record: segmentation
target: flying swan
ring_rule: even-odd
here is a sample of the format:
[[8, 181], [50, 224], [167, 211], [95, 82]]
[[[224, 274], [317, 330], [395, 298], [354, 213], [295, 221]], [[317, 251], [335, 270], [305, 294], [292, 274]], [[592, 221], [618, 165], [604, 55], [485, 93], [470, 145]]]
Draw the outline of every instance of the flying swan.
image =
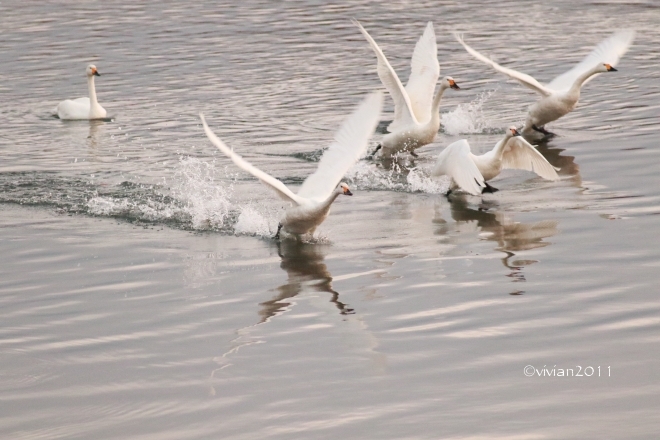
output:
[[277, 232], [274, 238], [278, 239], [282, 229], [286, 232], [298, 235], [313, 234], [317, 226], [323, 222], [328, 215], [332, 202], [340, 195], [353, 195], [345, 183], [339, 183], [345, 174], [360, 158], [366, 151], [369, 139], [375, 130], [379, 120], [383, 99], [381, 92], [376, 92], [369, 95], [344, 121], [335, 136], [335, 140], [324, 153], [315, 172], [306, 178], [296, 195], [279, 180], [253, 166], [227, 146], [210, 130], [202, 114], [200, 114], [205, 132], [210, 141], [226, 155], [240, 168], [248, 172], [273, 189], [284, 200], [290, 202], [292, 206], [288, 208], [278, 226]]
[[448, 175], [452, 180], [452, 185], [448, 194], [457, 187], [473, 195], [477, 195], [486, 192], [494, 192], [498, 190], [485, 182], [498, 176], [502, 169], [518, 169], [532, 171], [544, 179], [555, 181], [559, 179], [556, 171], [560, 169], [554, 167], [530, 144], [522, 137], [515, 127], [510, 127], [502, 140], [498, 141], [492, 150], [482, 155], [477, 156], [471, 153], [469, 143], [464, 139], [452, 143], [440, 153], [431, 175], [437, 176]]
[[464, 42], [462, 36], [456, 34], [455, 36], [459, 43], [472, 55], [479, 60], [542, 95], [541, 99], [530, 107], [523, 130], [523, 134], [528, 135], [536, 131], [546, 135], [553, 135], [543, 127], [548, 123], [558, 119], [570, 112], [576, 107], [580, 96], [581, 87], [592, 79], [596, 75], [600, 73], [618, 71], [614, 67], [626, 52], [634, 40], [635, 32], [628, 30], [616, 32], [596, 46], [594, 50], [572, 69], [558, 76], [547, 85], [543, 85], [529, 75], [501, 66], [473, 49]]
[[424, 33], [415, 46], [411, 62], [411, 73], [405, 88], [378, 45], [358, 21], [352, 21], [359, 28], [371, 46], [378, 59], [377, 69], [379, 77], [393, 99], [395, 106], [395, 114], [394, 119], [388, 127], [389, 134], [384, 137], [381, 143], [374, 152], [382, 148], [381, 154], [387, 158], [399, 152], [406, 151], [415, 156], [414, 150], [432, 142], [437, 134], [440, 124], [439, 108], [443, 94], [447, 88], [460, 89], [452, 77], [447, 76], [441, 81], [439, 90], [434, 97], [434, 92], [440, 73], [440, 68], [437, 58], [437, 49], [436, 38], [432, 23], [428, 23]]
[[61, 120], [82, 120], [101, 119], [106, 118], [107, 114], [106, 110], [99, 104], [96, 95], [94, 80], [94, 76], [101, 76], [95, 65], [91, 64], [86, 67], [87, 82], [88, 82], [89, 97], [84, 97], [71, 100], [65, 100], [59, 103], [54, 112]]

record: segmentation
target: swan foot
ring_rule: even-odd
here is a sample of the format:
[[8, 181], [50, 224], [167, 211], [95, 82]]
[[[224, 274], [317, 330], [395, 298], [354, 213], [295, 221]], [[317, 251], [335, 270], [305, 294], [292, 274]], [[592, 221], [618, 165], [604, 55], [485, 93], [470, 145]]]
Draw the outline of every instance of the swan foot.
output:
[[553, 133], [548, 131], [543, 127], [539, 127], [533, 124], [532, 127], [532, 129], [545, 135], [546, 136], [557, 136]]
[[382, 148], [382, 144], [378, 144], [374, 150], [372, 152], [369, 157], [371, 159], [373, 159], [376, 153]]
[[487, 193], [493, 193], [498, 191], [500, 190], [490, 185], [486, 182], [484, 182], [485, 186], [482, 190], [482, 194]]
[[283, 226], [281, 223], [280, 224], [279, 222], [277, 231], [274, 237], [272, 237], [276, 240], [279, 240], [280, 238], [280, 232]]

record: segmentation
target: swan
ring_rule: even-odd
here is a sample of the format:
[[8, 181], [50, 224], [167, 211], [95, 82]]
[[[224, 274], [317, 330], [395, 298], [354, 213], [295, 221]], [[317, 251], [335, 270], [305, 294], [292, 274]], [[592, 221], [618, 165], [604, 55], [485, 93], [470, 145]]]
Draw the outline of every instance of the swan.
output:
[[448, 175], [453, 180], [448, 195], [454, 188], [459, 187], [472, 195], [476, 195], [486, 192], [494, 192], [498, 190], [485, 182], [498, 176], [502, 169], [520, 169], [534, 172], [545, 179], [555, 181], [560, 179], [557, 173], [559, 169], [554, 167], [530, 144], [522, 137], [515, 127], [510, 127], [507, 131], [505, 137], [497, 143], [491, 151], [478, 156], [471, 153], [469, 143], [464, 139], [454, 142], [441, 152], [431, 175], [437, 176]]
[[106, 110], [97, 102], [96, 92], [94, 82], [94, 76], [101, 76], [95, 65], [91, 64], [86, 67], [87, 82], [88, 82], [89, 97], [84, 97], [71, 100], [65, 100], [59, 103], [54, 112], [61, 120], [82, 120], [101, 119], [106, 118], [107, 114]]
[[359, 28], [371, 46], [378, 59], [377, 69], [379, 77], [393, 99], [395, 106], [395, 114], [394, 119], [388, 127], [389, 134], [385, 136], [374, 152], [375, 153], [382, 148], [381, 156], [391, 156], [402, 151], [407, 151], [416, 156], [414, 150], [433, 141], [440, 127], [440, 120], [439, 109], [443, 93], [449, 88], [460, 89], [452, 77], [446, 76], [441, 82], [437, 94], [433, 95], [440, 73], [440, 68], [437, 58], [437, 49], [436, 38], [432, 23], [428, 23], [424, 33], [415, 46], [411, 63], [411, 72], [407, 85], [404, 87], [380, 48], [370, 35], [357, 20], [352, 21]]
[[616, 32], [596, 46], [593, 51], [572, 69], [558, 76], [545, 86], [529, 75], [499, 65], [490, 59], [468, 46], [460, 35], [456, 34], [455, 36], [459, 43], [472, 55], [479, 60], [542, 95], [541, 99], [530, 107], [523, 130], [523, 134], [528, 135], [535, 131], [547, 135], [553, 135], [543, 127], [548, 123], [558, 119], [570, 112], [576, 107], [580, 96], [581, 87], [591, 80], [596, 74], [617, 71], [614, 67], [626, 52], [634, 40], [635, 32], [628, 30]]
[[369, 139], [375, 130], [379, 120], [383, 99], [381, 92], [376, 92], [369, 95], [343, 123], [335, 136], [335, 140], [324, 153], [315, 172], [306, 178], [296, 195], [279, 180], [253, 166], [224, 144], [209, 128], [202, 114], [200, 114], [205, 132], [210, 141], [226, 155], [240, 168], [248, 172], [273, 189], [284, 200], [290, 202], [292, 206], [288, 208], [278, 226], [277, 232], [274, 238], [279, 239], [281, 230], [296, 235], [313, 234], [317, 226], [321, 224], [328, 215], [331, 205], [339, 195], [352, 195], [348, 185], [340, 181], [348, 169], [355, 164], [366, 151]]

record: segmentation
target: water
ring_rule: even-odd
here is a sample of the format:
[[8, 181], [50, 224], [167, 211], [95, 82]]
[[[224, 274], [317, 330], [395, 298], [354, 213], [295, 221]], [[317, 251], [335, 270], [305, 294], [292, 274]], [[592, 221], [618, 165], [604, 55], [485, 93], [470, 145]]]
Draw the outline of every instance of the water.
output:
[[[660, 10], [653, 1], [532, 4], [525, 2], [423, 2], [376, 5], [371, 2], [318, 2], [309, 1], [128, 5], [117, 2], [49, 3], [3, 1], [0, 5], [0, 111], [3, 121], [0, 137], [0, 435], [4, 438], [548, 438], [652, 438], [657, 435], [660, 304], [657, 275], [660, 265], [657, 127], [660, 91]], [[444, 126], [433, 144], [420, 150], [420, 158], [394, 169], [364, 160], [346, 175], [355, 197], [339, 199], [312, 243], [271, 241], [283, 206], [265, 187], [235, 167], [206, 141], [197, 115], [202, 110], [216, 133], [251, 162], [296, 188], [311, 171], [341, 121], [368, 91], [380, 89], [372, 51], [349, 20], [357, 17], [377, 40], [400, 76], [407, 79], [411, 52], [427, 21], [434, 20], [443, 75], [452, 75], [463, 89], [446, 93], [441, 109]], [[534, 95], [472, 59], [450, 35], [462, 31], [468, 43], [502, 63], [548, 81], [578, 61], [595, 44], [617, 28], [635, 28], [639, 35], [614, 74], [601, 75], [586, 86], [577, 110], [548, 127], [560, 136], [538, 147], [554, 166], [561, 167], [559, 183], [545, 182], [526, 172], [505, 172], [492, 183], [501, 190], [491, 196], [444, 198], [448, 182], [428, 177], [435, 157], [449, 143], [465, 136], [479, 153], [491, 148], [509, 125], [521, 123]], [[99, 100], [114, 118], [99, 122], [62, 122], [49, 114], [60, 100], [86, 94], [83, 70], [92, 61], [103, 75], [96, 82]], [[581, 366], [582, 377], [557, 377], [558, 371]], [[391, 100], [387, 98], [383, 121], [392, 120]], [[383, 135], [382, 123], [372, 145]], [[523, 374], [529, 364], [535, 376]]]

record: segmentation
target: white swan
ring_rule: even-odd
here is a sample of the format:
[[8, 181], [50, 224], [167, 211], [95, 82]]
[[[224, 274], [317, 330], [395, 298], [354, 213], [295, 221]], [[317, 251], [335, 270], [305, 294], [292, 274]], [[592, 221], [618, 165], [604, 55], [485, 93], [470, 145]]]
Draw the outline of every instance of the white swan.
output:
[[315, 172], [304, 181], [296, 195], [280, 181], [250, 164], [223, 143], [210, 129], [206, 123], [204, 117], [200, 114], [207, 137], [240, 168], [248, 172], [273, 189], [283, 199], [291, 203], [279, 225], [275, 238], [279, 238], [280, 230], [299, 235], [313, 233], [316, 227], [321, 224], [328, 215], [331, 205], [338, 195], [352, 195], [347, 185], [343, 182], [337, 186], [344, 175], [359, 159], [366, 151], [369, 139], [375, 130], [379, 120], [383, 99], [381, 92], [376, 92], [369, 95], [343, 123], [335, 136], [335, 140], [324, 153]]
[[493, 192], [498, 190], [485, 182], [498, 176], [502, 169], [518, 169], [531, 171], [548, 180], [558, 180], [557, 168], [553, 167], [537, 150], [522, 137], [515, 127], [510, 127], [504, 138], [497, 143], [491, 151], [478, 156], [471, 153], [469, 143], [465, 139], [454, 142], [441, 152], [431, 175], [436, 176], [447, 175], [451, 177], [452, 183], [450, 190], [459, 187], [470, 194], [477, 195], [483, 192]]
[[86, 67], [87, 82], [88, 82], [89, 97], [84, 97], [72, 100], [65, 100], [59, 103], [54, 112], [61, 120], [80, 120], [101, 119], [107, 117], [107, 112], [98, 102], [95, 89], [94, 80], [94, 76], [101, 76], [95, 65], [91, 64]]
[[457, 39], [469, 53], [479, 60], [542, 95], [541, 99], [530, 107], [522, 133], [526, 135], [536, 131], [548, 135], [553, 134], [544, 129], [544, 125], [561, 117], [572, 111], [576, 106], [579, 100], [581, 87], [593, 78], [595, 74], [616, 71], [615, 67], [633, 42], [635, 35], [635, 31], [618, 31], [597, 45], [594, 50], [572, 69], [558, 76], [547, 85], [543, 85], [531, 76], [499, 65], [490, 59], [468, 46], [459, 35], [454, 35]]
[[411, 73], [407, 84], [404, 88], [401, 82], [378, 45], [359, 22], [353, 20], [354, 24], [359, 28], [371, 46], [378, 59], [377, 69], [379, 77], [392, 97], [395, 105], [395, 114], [394, 119], [388, 127], [390, 134], [386, 135], [374, 153], [382, 147], [382, 155], [390, 156], [401, 151], [407, 151], [414, 155], [414, 150], [433, 141], [440, 127], [439, 107], [444, 92], [447, 88], [460, 89], [452, 77], [445, 77], [441, 82], [439, 90], [435, 96], [433, 95], [440, 72], [440, 68], [437, 58], [437, 45], [432, 23], [428, 23], [424, 33], [415, 46], [411, 62]]

